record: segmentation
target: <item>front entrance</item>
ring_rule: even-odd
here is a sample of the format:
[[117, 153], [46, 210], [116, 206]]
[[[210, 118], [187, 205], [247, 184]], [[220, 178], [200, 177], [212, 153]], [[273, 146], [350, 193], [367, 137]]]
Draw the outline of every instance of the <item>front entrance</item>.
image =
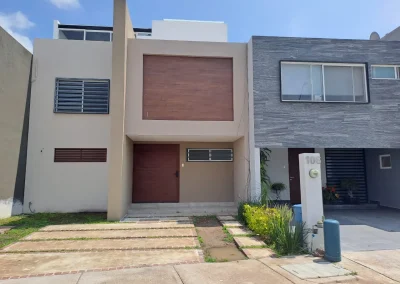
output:
[[133, 181], [132, 202], [135, 203], [169, 203], [179, 202], [179, 168], [180, 164], [179, 159], [179, 144], [134, 144], [133, 165]]
[[301, 202], [300, 178], [299, 173], [299, 154], [306, 153], [314, 153], [314, 149], [312, 148], [289, 148], [288, 151], [289, 173], [290, 198], [291, 205], [292, 204], [300, 204]]

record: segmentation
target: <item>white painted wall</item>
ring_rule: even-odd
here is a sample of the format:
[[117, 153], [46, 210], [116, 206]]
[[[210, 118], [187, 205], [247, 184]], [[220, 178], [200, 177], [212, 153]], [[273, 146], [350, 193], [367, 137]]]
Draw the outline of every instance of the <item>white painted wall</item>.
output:
[[173, 40], [198, 41], [221, 42], [228, 42], [227, 33], [227, 25], [222, 22], [192, 21], [181, 20], [153, 20], [152, 23], [152, 39]]
[[[290, 194], [289, 173], [288, 152], [288, 148], [270, 148], [271, 152], [271, 160], [268, 164], [267, 171], [272, 183], [277, 182], [281, 182], [286, 185], [287, 189], [281, 192], [281, 200], [290, 200]], [[326, 184], [326, 178], [325, 155], [325, 148], [316, 148], [314, 153], [319, 153], [321, 158], [321, 175], [322, 185], [325, 186]], [[271, 200], [276, 200], [276, 193], [270, 192], [269, 196]]]
[[32, 92], [30, 114], [29, 136], [25, 193], [24, 212], [29, 213], [29, 202], [33, 202], [31, 208], [37, 212], [68, 212], [91, 211], [107, 211], [108, 173], [107, 163], [54, 163], [54, 148], [109, 148], [110, 115], [88, 114], [53, 114], [53, 108], [56, 77], [77, 78], [111, 79], [112, 69], [112, 42], [104, 42], [51, 40], [39, 39], [34, 42], [34, 69], [32, 83]]
[[[280, 182], [284, 183], [286, 186], [288, 188], [280, 193], [281, 200], [290, 200], [289, 177], [288, 148], [270, 148], [271, 152], [270, 159], [272, 159], [268, 163], [267, 172], [270, 178], [271, 183]], [[270, 192], [268, 197], [272, 200], [276, 200], [276, 196], [274, 192]]]

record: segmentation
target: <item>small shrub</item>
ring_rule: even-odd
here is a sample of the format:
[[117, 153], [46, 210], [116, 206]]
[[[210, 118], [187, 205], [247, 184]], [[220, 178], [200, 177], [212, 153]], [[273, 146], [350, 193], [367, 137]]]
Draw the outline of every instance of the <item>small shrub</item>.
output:
[[256, 200], [252, 201], [246, 201], [248, 202], [242, 201], [240, 202], [238, 208], [238, 215], [237, 217], [238, 221], [247, 225], [246, 218], [245, 220], [244, 213], [244, 206], [246, 205], [255, 206], [259, 207], [263, 205], [261, 201], [262, 200]]
[[276, 209], [263, 206], [252, 206], [248, 204], [244, 204], [244, 216], [248, 227], [255, 233], [259, 235], [264, 239], [270, 238], [270, 224], [269, 220], [272, 215], [276, 214]]
[[244, 219], [248, 227], [255, 233], [265, 240], [267, 244], [274, 248], [279, 255], [285, 255], [300, 254], [305, 252], [304, 245], [306, 235], [304, 227], [304, 224], [298, 224], [295, 226], [291, 226], [293, 215], [291, 208], [286, 205], [279, 205], [274, 208], [269, 208], [265, 206], [245, 204], [243, 204], [243, 213]]
[[291, 226], [291, 222], [293, 218], [293, 213], [291, 209], [286, 205], [276, 206], [277, 213], [271, 216], [270, 221], [270, 237], [271, 243], [278, 254], [283, 255], [291, 255], [300, 254], [305, 252], [305, 239], [307, 234], [305, 228], [305, 224], [296, 224], [295, 226]]

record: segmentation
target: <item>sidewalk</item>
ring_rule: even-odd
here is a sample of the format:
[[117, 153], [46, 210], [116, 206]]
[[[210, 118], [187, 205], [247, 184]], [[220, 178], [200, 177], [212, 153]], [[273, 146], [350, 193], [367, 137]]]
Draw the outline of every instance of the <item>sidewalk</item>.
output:
[[290, 273], [281, 267], [293, 264], [316, 264], [322, 260], [320, 259], [308, 256], [297, 256], [299, 257], [275, 258], [269, 257], [258, 260], [252, 259], [233, 262], [221, 263], [206, 263], [160, 266], [152, 267], [81, 273], [40, 277], [34, 277], [19, 279], [6, 280], [0, 281], [0, 284], [42, 284], [53, 283], [62, 284], [66, 283], [81, 284], [108, 283], [137, 283], [144, 284], [148, 283], [179, 284], [206, 284], [227, 283], [231, 284], [248, 283], [287, 284], [292, 283], [296, 284], [315, 283], [378, 283], [382, 284], [387, 283], [400, 283], [383, 275], [382, 273], [369, 268], [347, 258], [343, 258], [343, 261], [339, 265], [352, 272], [348, 275], [334, 277], [302, 279]]

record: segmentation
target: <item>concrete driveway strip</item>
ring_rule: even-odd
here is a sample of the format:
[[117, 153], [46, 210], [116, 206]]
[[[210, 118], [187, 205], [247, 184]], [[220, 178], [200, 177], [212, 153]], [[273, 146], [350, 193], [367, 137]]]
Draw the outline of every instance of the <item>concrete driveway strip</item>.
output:
[[96, 284], [100, 283], [104, 284], [119, 283], [148, 284], [183, 284], [179, 276], [175, 270], [173, 266], [164, 266], [160, 267], [153, 267], [143, 268], [129, 269], [117, 271], [91, 272], [84, 273], [79, 280], [78, 284]]
[[34, 277], [18, 279], [2, 280], [0, 280], [0, 284], [76, 284], [80, 278], [82, 274], [80, 272], [76, 274], [56, 275], [52, 276]]
[[189, 249], [171, 250], [165, 249], [163, 250], [151, 250], [143, 251], [137, 250], [115, 251], [87, 252], [46, 253], [28, 253], [22, 254], [16, 253], [0, 254], [0, 278], [22, 276], [28, 276], [52, 273], [71, 273], [88, 270], [94, 270], [115, 268], [119, 269], [157, 265], [165, 265], [181, 263], [197, 263], [203, 261], [202, 251]]
[[196, 237], [183, 237], [181, 238], [154, 238], [150, 239], [146, 238], [130, 239], [115, 239], [109, 240], [105, 239], [95, 240], [68, 240], [46, 241], [30, 241], [18, 242], [4, 248], [1, 252], [35, 252], [80, 251], [91, 251], [114, 250], [130, 250], [134, 249], [138, 250], [143, 249], [168, 249], [191, 248], [201, 247]]
[[166, 237], [193, 237], [197, 236], [196, 232], [194, 228], [177, 228], [173, 229], [158, 229], [150, 230], [146, 229], [128, 230], [107, 230], [85, 231], [59, 231], [39, 232], [35, 232], [27, 236], [22, 240], [55, 240], [80, 238], [113, 239], [136, 238], [143, 238]]
[[184, 284], [211, 284], [220, 283], [238, 284], [249, 283], [247, 284], [256, 283], [266, 283], [293, 284], [282, 276], [267, 267], [258, 261], [254, 260], [243, 260], [241, 261], [222, 263], [209, 263], [186, 265], [176, 265], [175, 268]]
[[352, 252], [345, 252], [343, 256], [351, 260], [383, 275], [393, 280], [400, 282], [400, 250], [382, 250], [380, 251], [374, 251]]
[[123, 230], [146, 229], [154, 229], [177, 228], [194, 228], [194, 225], [192, 223], [175, 221], [177, 222], [153, 222], [149, 223], [145, 222], [133, 223], [117, 223], [95, 224], [81, 224], [59, 225], [52, 225], [44, 227], [39, 231], [78, 231], [82, 230], [86, 231], [101, 230]]

